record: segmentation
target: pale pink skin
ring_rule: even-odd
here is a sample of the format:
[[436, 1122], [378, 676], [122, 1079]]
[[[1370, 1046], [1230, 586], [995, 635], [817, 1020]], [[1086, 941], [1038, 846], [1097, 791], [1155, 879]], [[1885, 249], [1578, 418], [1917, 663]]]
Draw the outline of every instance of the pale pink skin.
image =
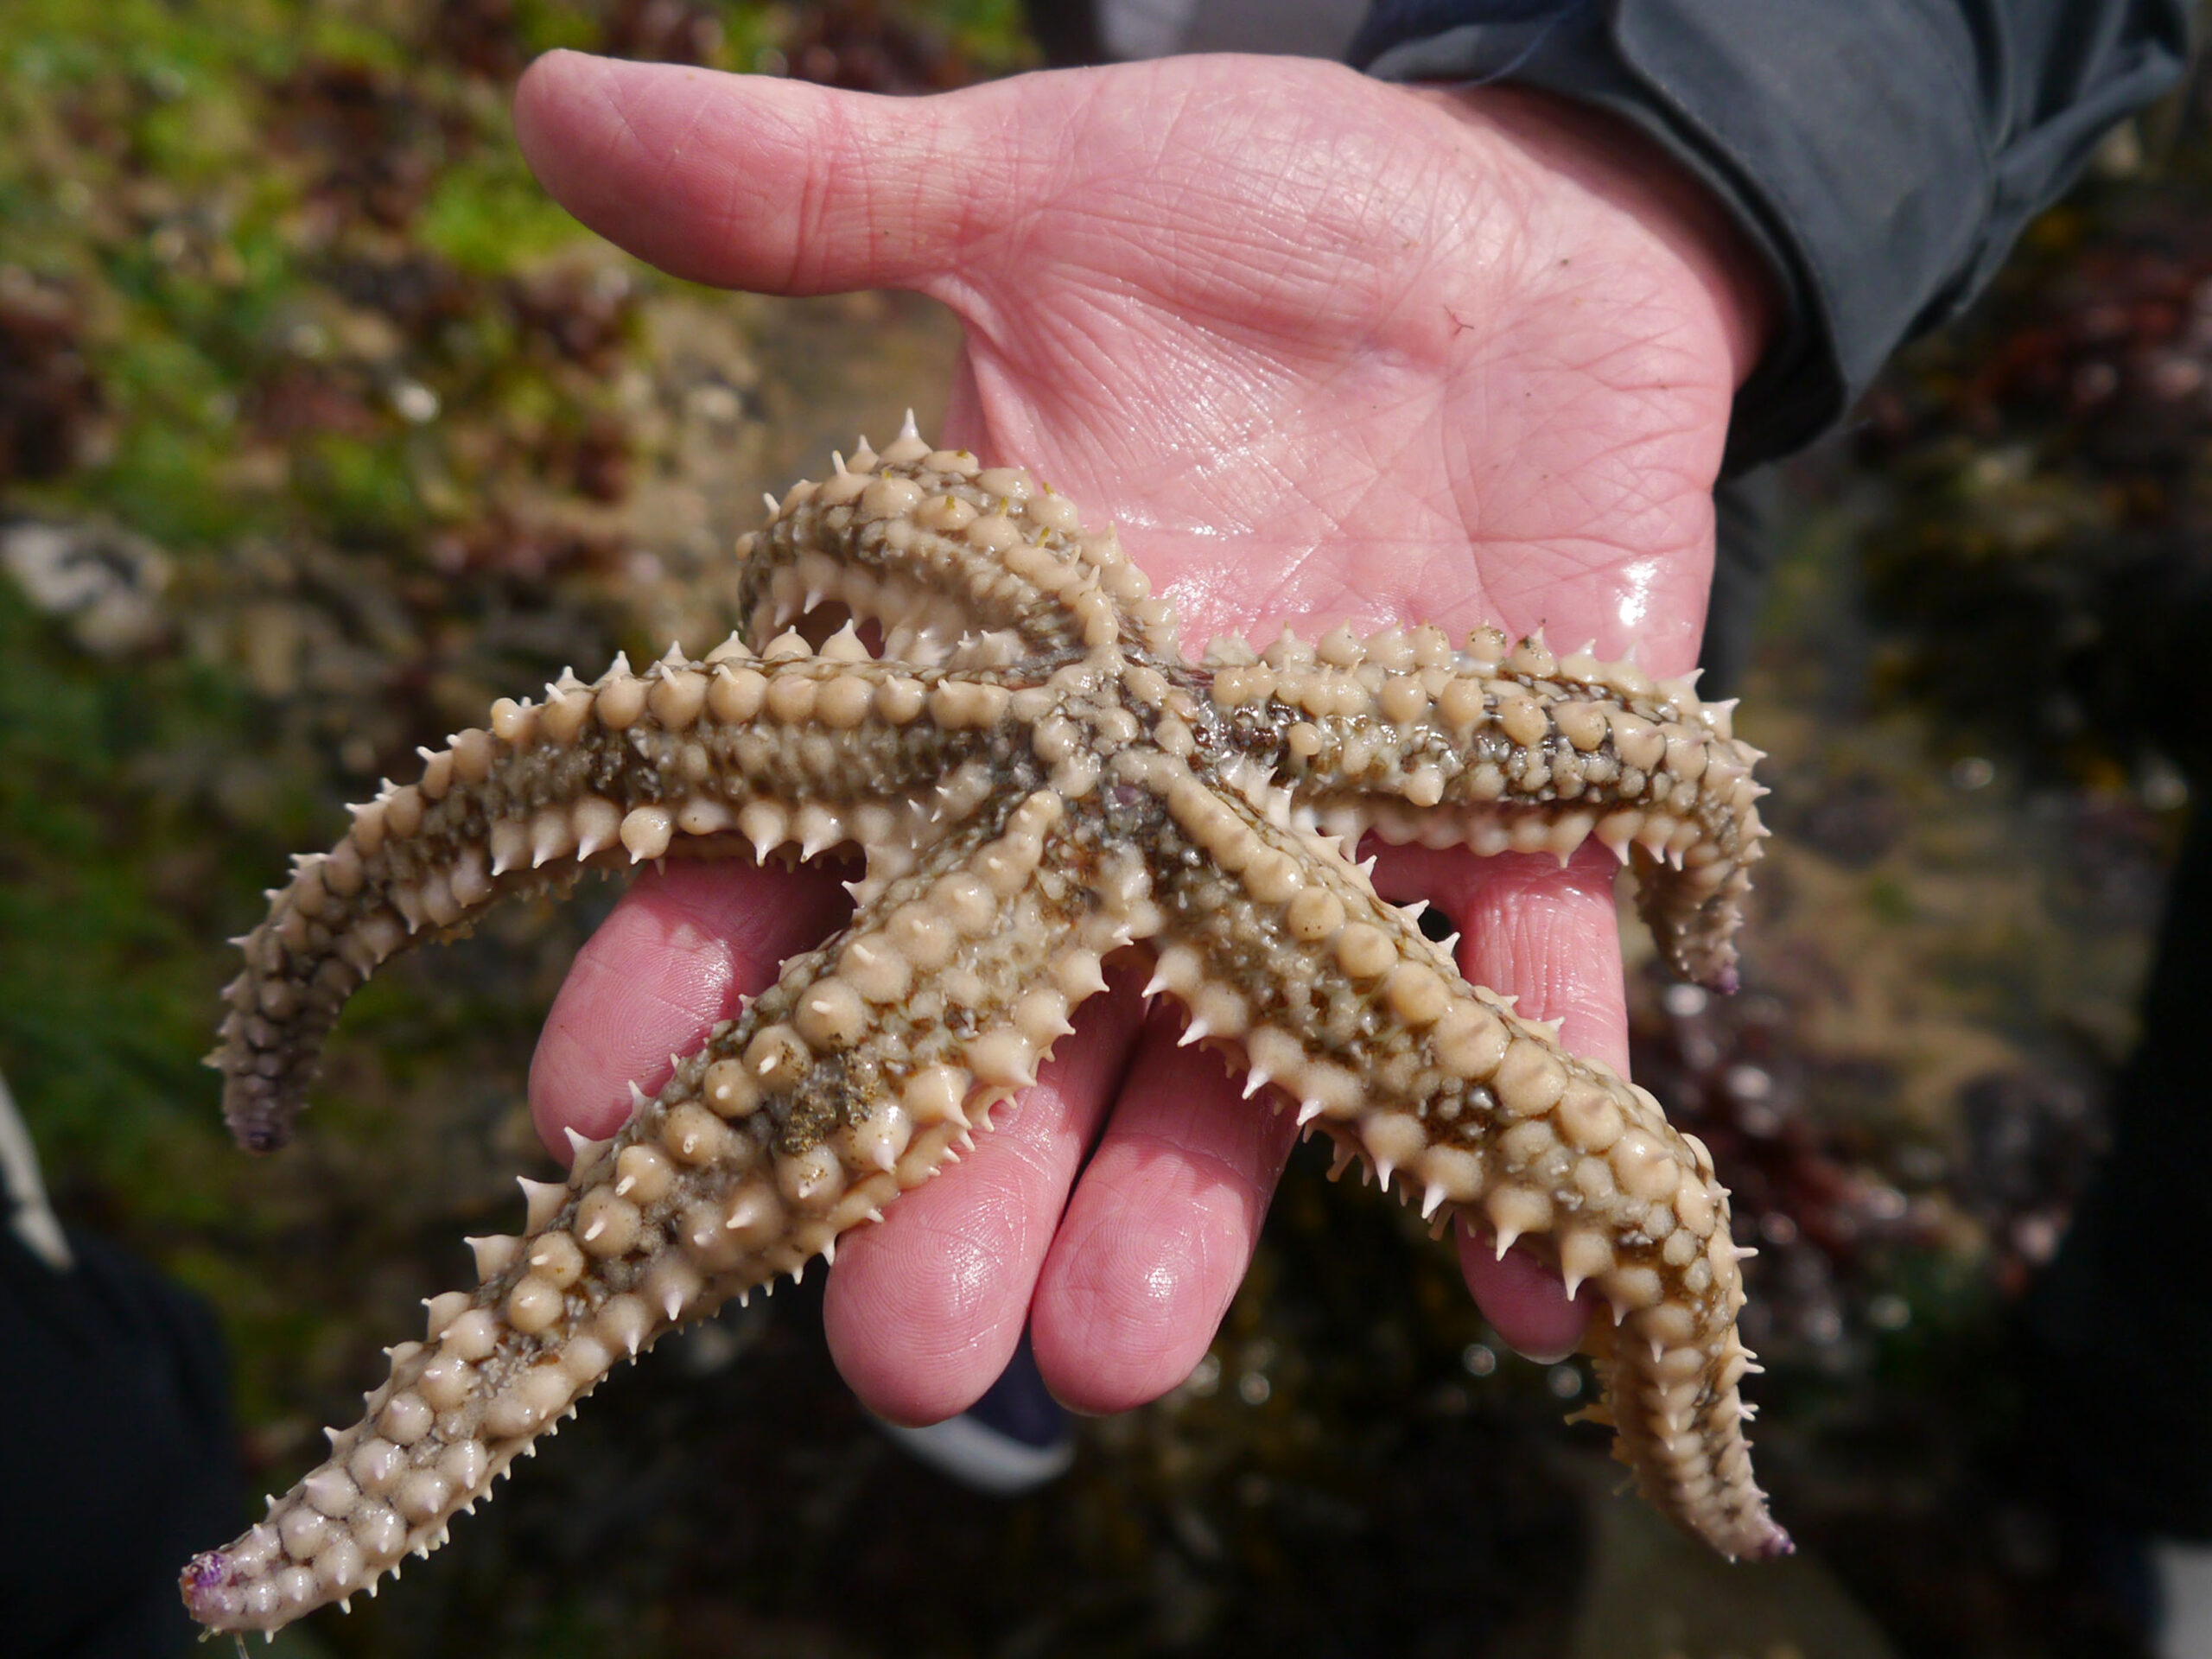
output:
[[[967, 328], [942, 442], [1029, 466], [1103, 519], [1179, 607], [1186, 645], [1217, 632], [1428, 620], [1459, 632], [1486, 621], [1676, 674], [1694, 664], [1712, 563], [1712, 496], [1732, 391], [1754, 364], [1766, 322], [1763, 281], [1719, 211], [1632, 134], [1571, 106], [1510, 90], [1457, 94], [1381, 84], [1320, 62], [1213, 56], [1011, 79], [941, 97], [894, 101], [780, 80], [554, 54], [531, 67], [516, 99], [518, 136], [543, 184], [586, 224], [668, 271], [710, 283], [789, 295], [899, 286], [933, 296]], [[928, 1422], [963, 1410], [998, 1376], [1027, 1319], [1047, 1385], [1081, 1411], [1128, 1409], [1176, 1385], [1202, 1357], [1244, 1271], [1294, 1130], [1235, 1084], [1122, 984], [1082, 1010], [1077, 1033], [969, 1158], [846, 1242], [830, 1281], [825, 1320], [836, 1363], [861, 1399], [893, 1421]], [[627, 1116], [630, 1080], [657, 1090], [668, 1063], [835, 922], [830, 878], [679, 866], [638, 882], [576, 961], [540, 1042], [531, 1071], [531, 1108], [548, 1145], [611, 1133]], [[1377, 880], [1387, 897], [1433, 899], [1461, 928], [1464, 972], [1563, 1025], [1567, 1046], [1626, 1070], [1625, 1014], [1611, 857], [1593, 840], [1573, 861], [1385, 851]], [[1505, 1340], [1537, 1356], [1569, 1351], [1588, 1313], [1535, 1258], [1462, 1237], [1459, 1255], [1471, 1293]]]

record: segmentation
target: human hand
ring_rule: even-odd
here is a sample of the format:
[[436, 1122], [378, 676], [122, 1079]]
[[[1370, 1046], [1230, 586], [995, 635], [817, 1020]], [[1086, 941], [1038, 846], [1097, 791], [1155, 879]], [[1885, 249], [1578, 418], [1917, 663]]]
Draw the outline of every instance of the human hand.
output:
[[[1429, 621], [1459, 633], [1484, 621], [1679, 674], [1694, 661], [1711, 564], [1712, 498], [1732, 397], [1762, 343], [1762, 289], [1717, 208], [1605, 118], [1517, 92], [1455, 94], [1383, 85], [1318, 61], [1204, 57], [1013, 79], [932, 99], [891, 101], [784, 81], [554, 54], [534, 66], [517, 96], [518, 134], [539, 178], [584, 222], [668, 271], [704, 282], [781, 294], [911, 287], [949, 304], [967, 330], [942, 442], [1027, 466], [1103, 518], [1178, 607], [1191, 649], [1213, 632]], [[1243, 1274], [1294, 1129], [1239, 1091], [1122, 984], [1084, 1008], [1076, 1034], [964, 1161], [912, 1192], [840, 1250], [824, 1315], [836, 1362], [861, 1399], [894, 1421], [928, 1421], [961, 1410], [998, 1375], [1027, 1319], [1038, 1364], [1061, 1400], [1092, 1412], [1129, 1408], [1172, 1388], [1202, 1356]], [[541, 1133], [611, 1134], [628, 1113], [628, 1081], [656, 1087], [667, 1062], [836, 923], [835, 884], [734, 867], [681, 867], [640, 880], [578, 958], [539, 1044], [531, 1090]], [[1460, 928], [1463, 971], [1562, 1025], [1567, 1046], [1625, 1071], [1627, 1044], [1611, 858], [1593, 842], [1568, 863], [1385, 849], [1376, 881], [1387, 898], [1430, 897]], [[1532, 1353], [1570, 1349], [1586, 1315], [1535, 1258], [1461, 1239], [1468, 1283], [1505, 1339]]]

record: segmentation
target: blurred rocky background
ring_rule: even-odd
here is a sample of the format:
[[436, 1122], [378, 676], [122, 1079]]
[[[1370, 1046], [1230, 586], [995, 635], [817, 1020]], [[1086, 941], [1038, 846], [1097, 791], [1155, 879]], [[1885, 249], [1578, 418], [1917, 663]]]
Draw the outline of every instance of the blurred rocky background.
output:
[[[1598, 1429], [1561, 1427], [1588, 1378], [1508, 1353], [1468, 1306], [1446, 1251], [1397, 1209], [1296, 1161], [1248, 1286], [1200, 1371], [1153, 1408], [1089, 1425], [1071, 1476], [1013, 1503], [957, 1492], [878, 1437], [828, 1367], [810, 1288], [712, 1326], [600, 1390], [592, 1409], [396, 1593], [286, 1635], [279, 1655], [1213, 1654], [2125, 1655], [2118, 1612], [2021, 1439], [2011, 1327], [2020, 1292], [2054, 1250], [2093, 1158], [2206, 727], [2202, 664], [2212, 581], [2212, 159], [2202, 79], [2113, 141], [1965, 326], [1908, 355], [1847, 432], [1789, 470], [1784, 558], [1740, 728], [1766, 748], [1775, 824], [1741, 995], [1720, 1000], [1636, 969], [1637, 1071], [1716, 1152], [1752, 1263], [1763, 1473], [1815, 1567], [1793, 1605], [1700, 1623], [1713, 1567], [1624, 1529]], [[536, 1022], [607, 893], [510, 914], [379, 979], [349, 1013], [300, 1143], [272, 1160], [232, 1150], [201, 1068], [231, 952], [290, 851], [327, 843], [356, 800], [507, 691], [725, 632], [747, 505], [911, 404], [934, 419], [956, 340], [944, 316], [904, 296], [776, 303], [677, 283], [597, 245], [539, 195], [507, 131], [512, 78], [556, 44], [903, 93], [950, 87], [1035, 61], [1012, 0], [768, 5], [686, 0], [9, 0], [0, 29], [0, 1048], [66, 1217], [126, 1243], [213, 1301], [232, 1341], [249, 1473], [288, 1481], [467, 1260], [459, 1237], [512, 1224], [516, 1168], [547, 1173], [521, 1099]]]

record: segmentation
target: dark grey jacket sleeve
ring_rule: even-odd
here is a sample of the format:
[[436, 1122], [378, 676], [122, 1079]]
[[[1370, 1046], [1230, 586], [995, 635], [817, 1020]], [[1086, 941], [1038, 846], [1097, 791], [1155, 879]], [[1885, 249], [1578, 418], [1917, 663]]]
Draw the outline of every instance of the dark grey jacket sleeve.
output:
[[1957, 313], [1996, 270], [2026, 219], [2063, 190], [2104, 131], [2174, 83], [2186, 60], [2188, 0], [1379, 0], [1351, 49], [1354, 64], [1385, 79], [1527, 84], [1607, 108], [1642, 128], [1717, 193], [1772, 265], [1785, 303], [1777, 339], [1738, 398], [1727, 456], [1732, 471], [1802, 446], [1840, 417], [1898, 343]]

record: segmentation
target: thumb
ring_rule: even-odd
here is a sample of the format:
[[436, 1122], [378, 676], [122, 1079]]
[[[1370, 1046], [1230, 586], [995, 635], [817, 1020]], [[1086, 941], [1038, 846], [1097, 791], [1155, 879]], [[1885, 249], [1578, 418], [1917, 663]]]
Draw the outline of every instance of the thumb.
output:
[[581, 221], [642, 258], [678, 276], [723, 286], [794, 296], [888, 286], [932, 290], [955, 270], [964, 247], [1008, 218], [1016, 170], [1004, 141], [1007, 90], [991, 86], [926, 98], [897, 99], [838, 91], [780, 79], [613, 60], [558, 50], [536, 60], [520, 81], [513, 116], [523, 154], [546, 188]]

